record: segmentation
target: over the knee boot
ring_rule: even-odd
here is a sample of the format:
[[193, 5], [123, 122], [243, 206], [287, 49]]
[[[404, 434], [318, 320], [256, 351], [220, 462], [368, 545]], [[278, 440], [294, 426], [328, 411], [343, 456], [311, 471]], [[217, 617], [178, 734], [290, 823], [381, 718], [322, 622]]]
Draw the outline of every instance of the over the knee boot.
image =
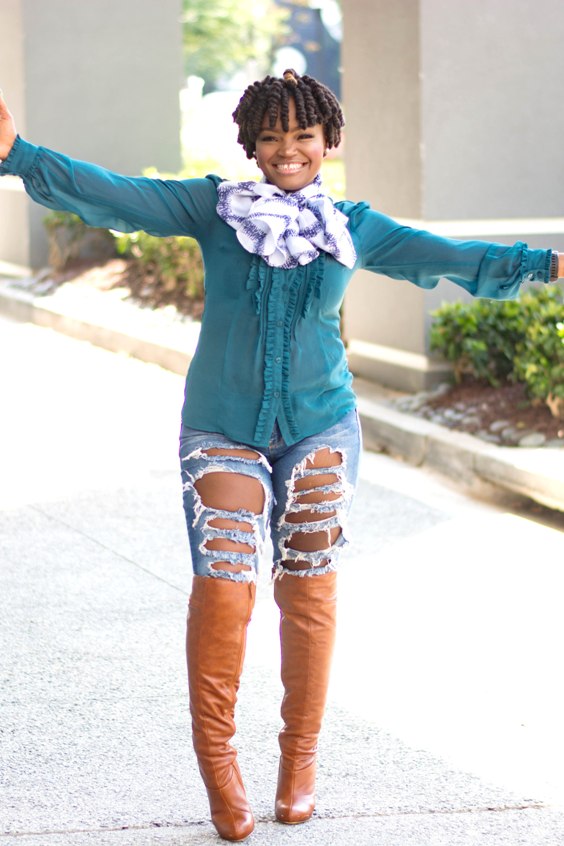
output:
[[236, 751], [229, 742], [235, 732], [234, 711], [245, 652], [247, 626], [251, 616], [255, 598], [255, 585], [221, 578], [194, 576], [188, 611], [187, 632], [187, 659], [194, 748], [202, 777], [208, 793], [212, 820], [220, 836], [231, 841], [243, 841], [254, 829], [254, 820], [245, 792], [236, 758]]
[[276, 817], [280, 822], [291, 824], [301, 823], [310, 818], [314, 810], [317, 742], [324, 712], [336, 629], [336, 572], [321, 575], [301, 577], [288, 574], [274, 581], [274, 596], [281, 613], [280, 630], [282, 659], [281, 676], [285, 692], [281, 708], [284, 725], [279, 736], [281, 753], [275, 809]]

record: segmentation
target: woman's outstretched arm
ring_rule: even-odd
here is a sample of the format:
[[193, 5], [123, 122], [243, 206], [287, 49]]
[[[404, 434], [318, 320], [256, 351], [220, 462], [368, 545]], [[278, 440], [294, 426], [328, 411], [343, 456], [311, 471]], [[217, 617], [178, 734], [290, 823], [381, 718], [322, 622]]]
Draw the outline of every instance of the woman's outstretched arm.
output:
[[197, 238], [205, 231], [211, 215], [215, 213], [217, 198], [215, 183], [208, 179], [170, 180], [123, 176], [93, 164], [79, 161], [23, 140], [17, 133], [15, 122], [4, 99], [0, 97], [0, 175], [13, 174], [22, 178], [26, 192], [38, 203], [54, 210], [63, 210], [75, 213], [88, 225], [115, 229], [126, 232], [144, 230], [156, 236], [187, 235]]
[[360, 243], [361, 266], [369, 270], [396, 278], [408, 280], [423, 288], [434, 288], [443, 276], [463, 287], [474, 296], [504, 299], [517, 296], [522, 282], [547, 282], [564, 275], [564, 255], [549, 249], [532, 249], [520, 241], [511, 246], [475, 240], [461, 241], [442, 237], [427, 231], [411, 228], [369, 208], [367, 204], [357, 204], [350, 218]]

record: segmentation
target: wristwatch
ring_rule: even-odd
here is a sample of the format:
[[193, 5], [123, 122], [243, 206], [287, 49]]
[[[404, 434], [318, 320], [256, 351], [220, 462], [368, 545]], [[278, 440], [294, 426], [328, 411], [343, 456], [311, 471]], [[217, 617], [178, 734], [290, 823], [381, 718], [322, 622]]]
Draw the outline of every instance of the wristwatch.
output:
[[551, 255], [550, 270], [550, 280], [551, 282], [559, 280], [559, 257], [557, 252], [552, 251]]

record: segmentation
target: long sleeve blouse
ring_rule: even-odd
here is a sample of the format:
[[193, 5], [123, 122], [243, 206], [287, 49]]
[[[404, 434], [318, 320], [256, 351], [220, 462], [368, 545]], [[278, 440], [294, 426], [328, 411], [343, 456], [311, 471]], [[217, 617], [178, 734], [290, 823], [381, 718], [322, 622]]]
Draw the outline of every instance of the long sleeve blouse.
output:
[[329, 428], [356, 405], [340, 330], [340, 307], [352, 273], [361, 268], [430, 289], [444, 276], [474, 296], [501, 299], [516, 297], [523, 280], [549, 282], [551, 250], [530, 249], [522, 242], [509, 246], [489, 242], [452, 240], [401, 224], [369, 207], [368, 203], [339, 202], [334, 205], [346, 216], [358, 259], [351, 270], [323, 252], [311, 263], [291, 269], [273, 268], [241, 246], [234, 231], [216, 212], [219, 177], [212, 175], [202, 179], [170, 180], [123, 176], [32, 144], [18, 137], [9, 156], [0, 166], [0, 175], [13, 174], [22, 177], [26, 192], [37, 202], [49, 208], [77, 213], [86, 224], [127, 232], [142, 230], [157, 236], [191, 236], [200, 243], [205, 271], [205, 304], [199, 343], [187, 375], [182, 418], [187, 425], [206, 431], [222, 433], [242, 444], [265, 447], [276, 420], [288, 445]]

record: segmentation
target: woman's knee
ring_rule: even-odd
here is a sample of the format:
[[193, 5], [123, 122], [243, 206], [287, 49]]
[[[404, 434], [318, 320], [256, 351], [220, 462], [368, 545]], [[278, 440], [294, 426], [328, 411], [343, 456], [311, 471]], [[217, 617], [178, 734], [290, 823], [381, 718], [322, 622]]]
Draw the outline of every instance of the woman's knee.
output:
[[288, 497], [285, 511], [278, 522], [279, 544], [279, 556], [274, 570], [275, 574], [283, 572], [298, 572], [302, 575], [313, 575], [334, 569], [340, 547], [343, 543], [343, 525], [352, 497], [352, 486], [346, 481], [343, 451], [323, 447], [315, 451], [294, 468], [288, 487]]
[[195, 517], [192, 523], [192, 533], [197, 536], [191, 544], [195, 571], [200, 575], [242, 581], [255, 581], [258, 567], [259, 548], [264, 537], [265, 510], [271, 496], [263, 478], [262, 455], [252, 450], [229, 448], [211, 448], [199, 452], [206, 460], [192, 483], [194, 500], [193, 509]]

